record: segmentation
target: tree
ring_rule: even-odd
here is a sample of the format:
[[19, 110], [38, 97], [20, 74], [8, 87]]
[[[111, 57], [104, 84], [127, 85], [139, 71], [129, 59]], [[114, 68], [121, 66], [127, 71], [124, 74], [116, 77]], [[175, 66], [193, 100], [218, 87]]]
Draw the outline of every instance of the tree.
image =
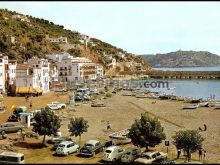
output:
[[180, 131], [176, 133], [177, 134], [172, 137], [174, 139], [173, 143], [176, 147], [176, 148], [180, 149], [184, 149], [186, 151], [187, 155], [187, 160], [190, 161], [190, 157], [191, 153], [192, 153], [202, 148], [202, 143], [204, 140], [204, 139], [199, 133], [197, 130], [186, 130], [184, 131]]
[[34, 122], [32, 131], [44, 136], [43, 141], [43, 145], [45, 142], [45, 138], [46, 136], [50, 136], [56, 134], [61, 125], [61, 121], [58, 116], [55, 115], [53, 111], [44, 109], [42, 109], [41, 112], [37, 112], [35, 116], [34, 115], [35, 124]]
[[162, 140], [165, 140], [166, 136], [164, 132], [163, 131], [163, 127], [162, 127], [160, 122], [159, 122], [158, 118], [151, 118], [147, 112], [141, 114], [141, 119], [139, 120], [135, 120], [135, 122], [134, 122], [129, 130], [128, 137], [131, 138], [132, 143], [137, 146], [142, 147], [146, 147], [147, 152], [148, 151], [148, 147], [156, 147], [154, 146], [162, 142]]
[[76, 116], [76, 118], [72, 118], [71, 117], [70, 122], [68, 126], [70, 134], [71, 132], [70, 136], [75, 136], [75, 137], [79, 136], [79, 147], [80, 145], [81, 139], [81, 135], [85, 132], [87, 132], [88, 126], [89, 128], [88, 121], [84, 120], [84, 118], [82, 117], [77, 118]]

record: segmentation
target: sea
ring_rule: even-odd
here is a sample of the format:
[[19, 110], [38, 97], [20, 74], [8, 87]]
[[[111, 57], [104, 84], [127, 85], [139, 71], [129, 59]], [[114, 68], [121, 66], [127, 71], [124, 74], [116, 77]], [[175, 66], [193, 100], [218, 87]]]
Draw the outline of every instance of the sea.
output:
[[[149, 90], [151, 91], [164, 93], [169, 94], [173, 94], [177, 96], [183, 96], [197, 98], [201, 98], [205, 100], [209, 98], [215, 99], [216, 100], [220, 100], [220, 80], [203, 80], [205, 79], [199, 80], [198, 79], [192, 80], [176, 80], [166, 79], [151, 79], [149, 83], [154, 83], [153, 86], [148, 86]], [[220, 71], [220, 66], [215, 66], [217, 67], [160, 67], [154, 68], [152, 69], [157, 70], [182, 71]], [[164, 85], [164, 89], [162, 85], [158, 86], [155, 85], [155, 81], [156, 83], [158, 81], [162, 81], [167, 83], [165, 84], [169, 84], [167, 89], [167, 85]], [[143, 79], [142, 84], [144, 87], [144, 80]]]

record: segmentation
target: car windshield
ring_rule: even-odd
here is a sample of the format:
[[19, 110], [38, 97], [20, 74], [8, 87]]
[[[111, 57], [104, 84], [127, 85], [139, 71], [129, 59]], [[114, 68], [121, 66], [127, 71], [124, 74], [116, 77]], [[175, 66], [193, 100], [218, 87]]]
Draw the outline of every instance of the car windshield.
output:
[[92, 147], [94, 145], [90, 144], [86, 144], [86, 147]]
[[61, 144], [57, 147], [65, 147], [65, 145]]
[[140, 156], [141, 158], [150, 159], [150, 156], [146, 155], [142, 155]]
[[107, 153], [111, 153], [113, 151], [109, 150], [104, 151]]
[[130, 155], [132, 153], [128, 151], [124, 153], [127, 155]]

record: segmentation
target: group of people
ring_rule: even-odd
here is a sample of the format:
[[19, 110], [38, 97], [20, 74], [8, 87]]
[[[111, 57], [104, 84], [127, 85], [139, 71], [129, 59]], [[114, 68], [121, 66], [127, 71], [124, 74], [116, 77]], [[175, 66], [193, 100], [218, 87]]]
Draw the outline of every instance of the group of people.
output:
[[199, 149], [199, 160], [203, 160], [201, 159], [206, 160], [206, 150], [202, 149]]
[[[199, 149], [199, 161], [206, 160], [206, 150], [202, 149]], [[178, 160], [181, 154], [181, 149], [177, 149], [177, 158]], [[191, 160], [192, 155], [190, 153], [189, 158]], [[184, 153], [184, 155], [185, 155], [185, 154]], [[187, 159], [187, 158], [186, 157], [186, 159]]]

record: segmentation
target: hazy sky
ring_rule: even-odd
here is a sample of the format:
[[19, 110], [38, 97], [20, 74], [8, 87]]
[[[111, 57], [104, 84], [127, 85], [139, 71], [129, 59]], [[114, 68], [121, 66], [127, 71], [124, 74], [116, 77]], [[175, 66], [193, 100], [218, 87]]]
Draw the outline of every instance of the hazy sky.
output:
[[67, 2], [48, 2], [4, 2], [0, 1], [0, 8], [5, 8], [26, 14], [50, 20], [57, 24], [61, 24], [67, 29], [75, 30], [109, 43], [135, 54], [145, 54], [166, 53], [171, 51], [182, 50], [211, 51], [210, 52], [220, 55], [220, 2]]

